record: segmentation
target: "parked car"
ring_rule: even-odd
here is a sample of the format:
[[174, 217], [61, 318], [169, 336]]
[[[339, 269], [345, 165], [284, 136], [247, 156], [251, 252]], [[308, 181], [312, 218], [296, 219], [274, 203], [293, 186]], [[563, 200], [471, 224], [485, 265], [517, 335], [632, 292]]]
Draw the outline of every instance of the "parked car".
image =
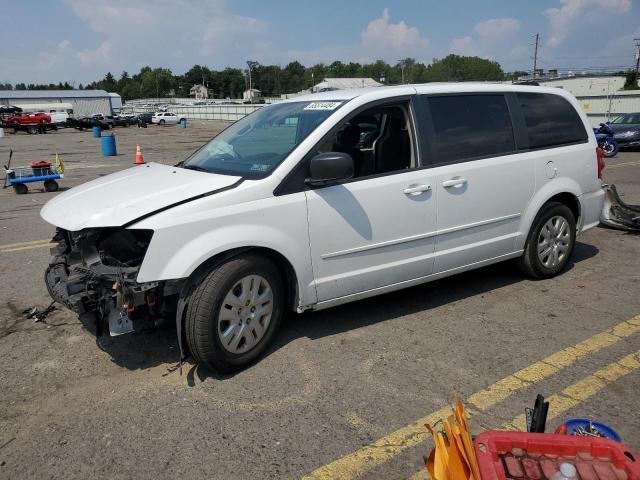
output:
[[[179, 342], [185, 341], [196, 362], [224, 371], [242, 368], [259, 357], [271, 343], [285, 311], [318, 310], [426, 282], [513, 258], [527, 275], [538, 279], [556, 276], [569, 264], [577, 235], [598, 225], [604, 197], [601, 178], [604, 161], [585, 113], [577, 100], [563, 89], [464, 83], [343, 90], [299, 97], [264, 107], [236, 122], [175, 167], [153, 163], [101, 177], [55, 197], [44, 206], [40, 216], [57, 227], [55, 255], [45, 275], [50, 296], [78, 312], [96, 312], [96, 324], [115, 335], [141, 328], [149, 318], [165, 318], [174, 311]], [[360, 124], [373, 129], [377, 135], [363, 139]]]
[[50, 115], [40, 112], [35, 113], [20, 113], [11, 115], [5, 118], [5, 123], [8, 124], [30, 125], [37, 124], [47, 124], [51, 123], [51, 119]]
[[113, 126], [120, 126], [127, 127], [131, 125], [135, 125], [139, 122], [137, 116], [131, 115], [115, 115], [113, 118]]
[[170, 112], [155, 112], [152, 118], [152, 123], [161, 125], [168, 124], [177, 124], [185, 118], [174, 113]]
[[617, 142], [618, 146], [623, 148], [634, 147], [640, 147], [640, 112], [639, 112], [620, 115], [608, 124], [613, 132], [615, 141]]
[[96, 114], [92, 115], [92, 118], [97, 120], [103, 124], [106, 124], [110, 130], [115, 124], [115, 120], [114, 117], [109, 115], [105, 115], [101, 113]]
[[51, 123], [62, 126], [66, 125], [69, 115], [67, 112], [51, 112], [47, 115], [49, 115], [51, 119]]
[[137, 117], [140, 121], [146, 124], [148, 124], [152, 123], [152, 119], [155, 114], [154, 112], [148, 112], [146, 113], [138, 114]]
[[67, 120], [66, 125], [80, 130], [89, 129], [96, 126], [101, 128], [101, 130], [106, 130], [111, 129], [113, 125], [93, 117], [84, 117], [74, 118], [72, 117]]

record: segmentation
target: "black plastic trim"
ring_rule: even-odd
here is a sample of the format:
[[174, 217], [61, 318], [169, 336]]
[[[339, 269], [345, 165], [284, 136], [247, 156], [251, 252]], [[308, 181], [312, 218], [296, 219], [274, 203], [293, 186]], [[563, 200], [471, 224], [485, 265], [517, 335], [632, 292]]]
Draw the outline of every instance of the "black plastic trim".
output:
[[120, 228], [127, 228], [132, 225], [157, 214], [175, 207], [181, 205], [215, 194], [235, 188], [241, 184], [245, 179], [241, 178], [233, 184], [218, 189], [185, 199], [175, 203], [166, 206], [148, 213], [142, 216], [128, 222]]

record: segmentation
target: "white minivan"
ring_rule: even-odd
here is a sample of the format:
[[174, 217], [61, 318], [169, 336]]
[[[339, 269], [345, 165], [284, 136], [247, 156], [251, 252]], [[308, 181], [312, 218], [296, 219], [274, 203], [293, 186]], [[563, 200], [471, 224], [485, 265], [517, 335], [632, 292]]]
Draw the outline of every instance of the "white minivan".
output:
[[50, 296], [78, 312], [95, 312], [96, 329], [118, 335], [167, 318], [175, 318], [180, 345], [200, 363], [225, 372], [243, 367], [261, 355], [272, 341], [285, 311], [316, 310], [415, 285], [512, 258], [533, 278], [553, 277], [563, 270], [572, 252], [577, 234], [598, 225], [604, 194], [601, 186], [602, 156], [588, 121], [577, 100], [563, 90], [537, 87], [458, 83], [339, 90], [299, 97], [267, 106], [231, 125], [190, 157], [172, 166], [153, 163], [138, 166], [92, 181], [56, 196], [43, 207], [41, 217], [57, 227], [53, 257], [45, 277]]

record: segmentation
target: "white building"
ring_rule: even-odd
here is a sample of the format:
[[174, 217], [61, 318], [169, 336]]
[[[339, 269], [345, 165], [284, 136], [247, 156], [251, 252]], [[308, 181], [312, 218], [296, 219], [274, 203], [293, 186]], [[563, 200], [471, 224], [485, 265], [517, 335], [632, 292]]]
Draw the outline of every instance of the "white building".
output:
[[195, 99], [207, 99], [209, 98], [209, 94], [208, 89], [207, 87], [203, 85], [197, 84], [198, 85], [193, 85], [190, 90], [190, 95], [194, 95]]
[[243, 99], [246, 100], [254, 100], [255, 98], [260, 97], [262, 92], [260, 90], [251, 88], [253, 89], [244, 90], [243, 95]]
[[311, 88], [312, 93], [330, 90], [339, 90], [381, 86], [382, 84], [370, 78], [326, 78], [322, 81]]
[[106, 115], [113, 115], [113, 102], [121, 104], [120, 96], [116, 94], [110, 94], [103, 90], [0, 90], [0, 104], [15, 105], [26, 111], [42, 111], [47, 113], [55, 111], [65, 111], [77, 117], [88, 116], [98, 113]]
[[601, 122], [610, 120], [624, 113], [640, 112], [640, 90], [622, 90], [626, 79], [625, 75], [601, 75], [577, 76], [549, 78], [543, 77], [537, 80], [540, 86], [561, 88], [567, 90], [579, 100], [591, 122], [595, 127]]

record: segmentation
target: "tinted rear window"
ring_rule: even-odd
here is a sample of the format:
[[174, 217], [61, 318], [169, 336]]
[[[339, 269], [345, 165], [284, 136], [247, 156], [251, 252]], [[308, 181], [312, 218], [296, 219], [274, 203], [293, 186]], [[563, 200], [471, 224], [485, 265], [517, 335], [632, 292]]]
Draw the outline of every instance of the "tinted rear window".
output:
[[586, 142], [588, 138], [583, 122], [572, 105], [561, 96], [551, 94], [531, 93], [516, 93], [523, 113], [528, 133], [530, 148], [541, 148], [576, 143]]
[[505, 154], [515, 151], [515, 143], [512, 125], [506, 101], [502, 94], [496, 95], [475, 95], [441, 96], [428, 97], [428, 101], [435, 130], [435, 143], [436, 157], [434, 163], [445, 163], [468, 160], [475, 158]]

